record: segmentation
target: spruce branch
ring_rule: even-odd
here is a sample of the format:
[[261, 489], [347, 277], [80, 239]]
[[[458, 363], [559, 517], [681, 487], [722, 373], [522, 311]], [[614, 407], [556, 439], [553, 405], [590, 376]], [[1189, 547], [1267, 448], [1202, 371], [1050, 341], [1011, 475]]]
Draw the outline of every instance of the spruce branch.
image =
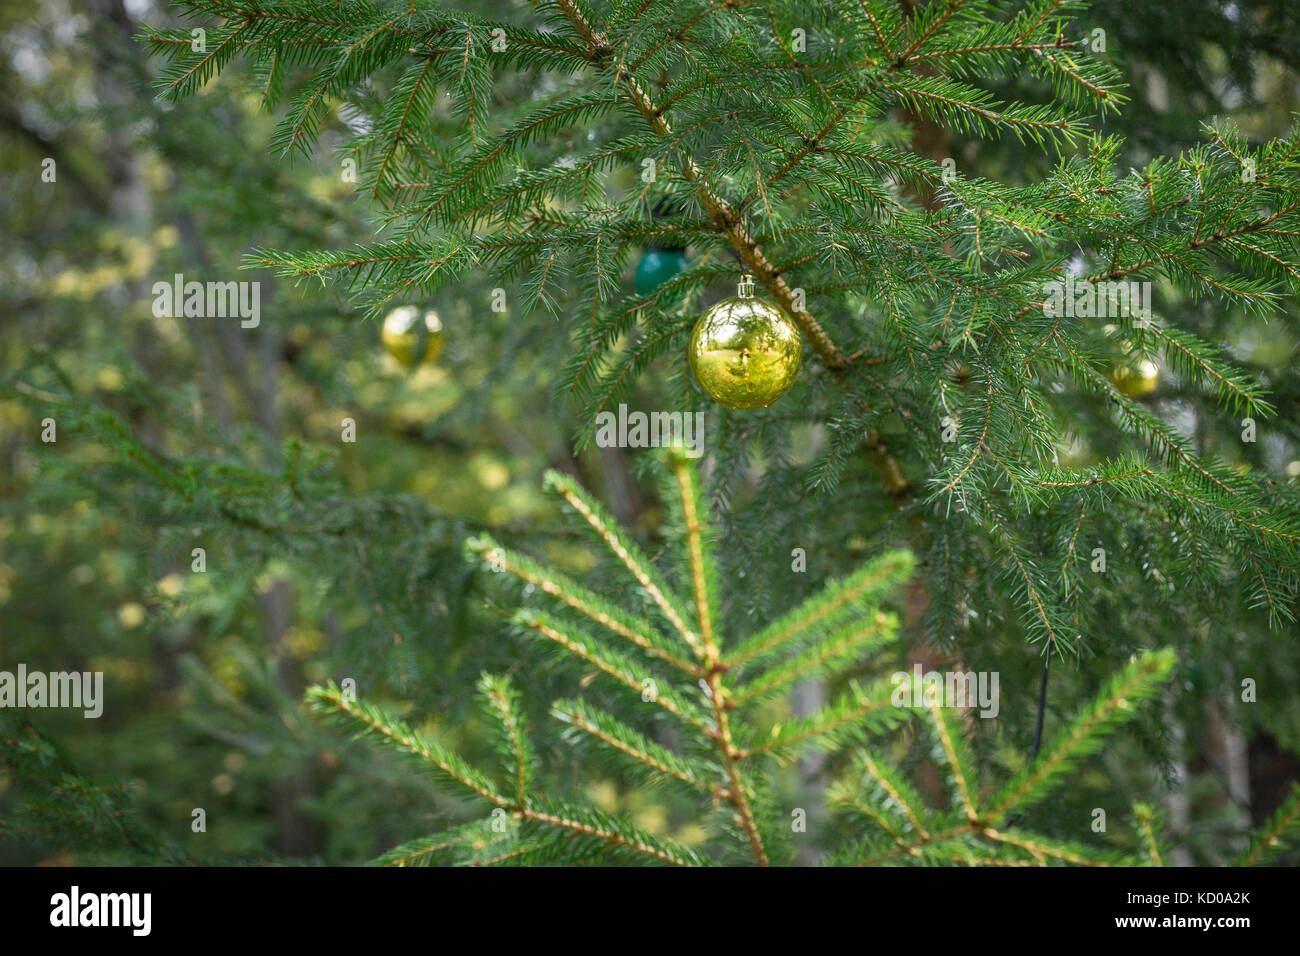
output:
[[485, 701], [492, 716], [496, 718], [501, 731], [498, 747], [509, 766], [513, 764], [516, 787], [516, 805], [523, 805], [526, 801], [531, 782], [536, 772], [536, 755], [523, 727], [517, 692], [508, 680], [485, 673], [480, 678], [478, 689]]
[[1153, 866], [1165, 866], [1157, 834], [1161, 822], [1159, 816], [1154, 808], [1145, 804], [1139, 804], [1134, 806], [1134, 816], [1144, 852]]
[[659, 577], [643, 554], [620, 533], [610, 517], [597, 503], [582, 492], [571, 479], [552, 470], [546, 477], [546, 487], [559, 493], [565, 500], [587, 523], [597, 535], [633, 575], [637, 582], [659, 608], [675, 630], [698, 657], [706, 658], [706, 650], [697, 634], [686, 622], [677, 597]]
[[705, 507], [693, 474], [682, 455], [673, 455], [672, 467], [678, 486], [688, 545], [692, 587], [695, 598], [697, 621], [707, 664], [712, 667], [717, 664], [720, 656], [716, 634], [716, 586], [712, 577], [714, 564], [709, 540], [705, 536], [704, 516]]
[[[370, 866], [393, 866], [397, 867], [433, 865], [449, 855], [448, 851], [456, 849], [465, 844], [468, 838], [464, 833], [444, 833], [438, 835], [418, 838], [396, 846], [370, 861]], [[467, 829], [478, 829], [482, 824], [471, 824]]]
[[[373, 736], [389, 747], [432, 766], [445, 778], [524, 822], [545, 824], [597, 844], [677, 865], [694, 865], [700, 861], [691, 851], [657, 839], [635, 827], [594, 810], [570, 807], [527, 795], [513, 800], [497, 792], [488, 780], [458, 757], [419, 734], [373, 705], [350, 700], [332, 683], [324, 687], [314, 686], [307, 690], [307, 701], [315, 712], [350, 726], [362, 734]], [[375, 862], [400, 863], [408, 861], [421, 852], [441, 852], [463, 842], [463, 838], [436, 837], [399, 849]], [[482, 850], [486, 844], [469, 843], [472, 850]]]
[[1282, 847], [1300, 825], [1300, 784], [1293, 783], [1290, 794], [1270, 819], [1251, 835], [1249, 846], [1233, 863], [1238, 866], [1255, 866]]
[[358, 734], [372, 736], [386, 746], [432, 767], [443, 778], [498, 806], [508, 806], [508, 799], [499, 794], [489, 780], [467, 764], [458, 756], [424, 737], [401, 721], [392, 718], [376, 706], [351, 699], [332, 682], [324, 686], [314, 686], [307, 691], [307, 701], [314, 713], [355, 729]]
[[[889, 836], [887, 845], [871, 839], [845, 847], [833, 856], [835, 862], [880, 866], [906, 858], [920, 862], [961, 861], [977, 865], [1047, 864], [1053, 862], [1079, 865], [1111, 865], [1127, 862], [1123, 856], [1104, 850], [1062, 841], [1003, 824], [1009, 811], [1041, 799], [1071, 766], [1098, 747], [1102, 738], [1136, 715], [1136, 701], [1151, 697], [1173, 668], [1173, 655], [1167, 651], [1146, 652], [1106, 683], [1094, 700], [1060, 735], [1041, 760], [1033, 762], [1011, 779], [986, 807], [979, 799], [971, 755], [954, 721], [937, 702], [927, 703], [936, 742], [935, 759], [948, 770], [960, 815], [931, 812], [897, 767], [868, 752], [859, 753], [856, 766], [861, 786], [838, 782], [828, 794], [833, 808], [858, 814], [878, 825]], [[990, 844], [1002, 847], [1002, 851], [984, 849]]]
[[569, 831], [576, 838], [582, 838], [594, 848], [608, 848], [650, 858], [659, 862], [680, 866], [697, 866], [703, 863], [696, 853], [689, 849], [655, 837], [640, 828], [594, 809], [542, 803], [538, 809], [523, 808], [516, 811], [525, 821], [535, 821]]
[[[945, 641], [976, 628], [964, 616], [984, 589], [1020, 609], [1020, 632], [1060, 653], [1096, 622], [1078, 570], [1088, 533], [1116, 532], [1141, 515], [1141, 570], [1203, 589], [1230, 584], [1277, 622], [1293, 613], [1299, 540], [1294, 492], [1204, 455], [1172, 423], [1171, 399], [1266, 416], [1275, 408], [1255, 377], [1189, 328], [1117, 319], [1117, 332], [1176, 373], [1156, 397], [1136, 401], [1114, 385], [1088, 320], [1045, 313], [1043, 284], [1068, 277], [1086, 284], [1144, 277], [1247, 310], [1268, 310], [1297, 285], [1300, 189], [1294, 178], [1300, 134], [1257, 149], [1226, 125], [1211, 129], [1209, 145], [1128, 172], [1118, 137], [1091, 137], [1039, 182], [1015, 187], [948, 171], [900, 146], [910, 131], [886, 115], [897, 104], [926, 125], [1034, 144], [1065, 144], [1122, 99], [1114, 70], [1063, 38], [1060, 21], [1079, 6], [1059, 0], [1010, 5], [963, 0], [926, 5], [866, 0], [827, 12], [845, 44], [797, 56], [783, 35], [785, 11], [742, 0], [688, 5], [537, 3], [536, 30], [422, 3], [289, 0], [269, 8], [243, 0], [192, 0], [187, 9], [222, 19], [212, 55], [190, 56], [186, 31], [150, 31], [169, 96], [186, 96], [244, 55], [269, 106], [289, 76], [297, 85], [274, 145], [291, 154], [307, 149], [340, 99], [363, 120], [349, 137], [392, 238], [340, 252], [254, 252], [246, 264], [296, 278], [341, 277], [376, 309], [397, 297], [439, 290], [480, 269], [520, 282], [525, 302], [575, 316], [567, 388], [588, 407], [607, 407], [686, 338], [693, 296], [728, 270], [702, 261], [647, 296], [619, 292], [629, 249], [658, 240], [732, 251], [798, 325], [828, 376], [809, 369], [808, 404], [785, 412], [727, 416], [715, 461], [717, 501], [725, 504], [756, 445], [769, 465], [754, 512], [723, 516], [742, 541], [796, 497], [787, 426], [830, 423], [831, 439], [805, 478], [808, 490], [857, 489], [850, 453], [865, 448], [887, 493], [900, 503], [927, 482], [934, 494], [901, 511], [919, 530], [923, 509], [944, 499], [953, 509], [931, 538], [928, 573], [948, 600], [932, 602], [924, 626]], [[526, 608], [509, 615], [511, 629], [542, 641], [547, 656], [614, 683], [633, 710], [611, 712], [578, 699], [555, 705], [568, 737], [737, 811], [738, 834], [756, 860], [779, 862], [763, 769], [805, 748], [831, 750], [895, 728], [907, 714], [882, 702], [880, 685], [854, 690], [797, 722], [766, 712], [773, 694], [811, 676], [842, 677], [893, 636], [898, 622], [882, 609], [911, 560], [884, 554], [875, 585], [864, 568], [803, 605], [734, 634], [711, 550], [710, 510], [690, 468], [674, 463], [684, 561], [654, 560], [587, 494], [563, 477], [552, 484], [649, 600], [624, 609], [534, 559], [481, 538], [469, 550], [556, 605], [554, 616]], [[936, 814], [908, 801], [928, 837], [912, 842], [908, 812], [856, 858], [1007, 865], [1086, 860], [1068, 845], [1000, 826], [1003, 814], [1036, 801], [1117, 719], [1105, 701], [1010, 782], [987, 814], [957, 720], [934, 710], [935, 759], [949, 768], [953, 811]], [[298, 511], [314, 503], [295, 463], [278, 476], [243, 475], [182, 461], [135, 441], [110, 420], [97, 423], [137, 477], [166, 488], [169, 500], [283, 547], [357, 526], [279, 520], [270, 496]], [[572, 860], [597, 859], [609, 823], [565, 810], [551, 837], [413, 844], [410, 859]], [[484, 677], [511, 781], [496, 797], [521, 807], [537, 779], [511, 690]], [[615, 200], [605, 193], [606, 174], [645, 158], [659, 164], [659, 190], [684, 208], [655, 222], [650, 182]], [[895, 814], [901, 776], [876, 752], [871, 794], [849, 793], [850, 805]], [[987, 83], [1020, 72], [1051, 89], [1047, 106], [994, 98]], [[1056, 466], [1057, 451], [1095, 426], [1095, 448], [1120, 448], [1086, 469]], [[494, 102], [496, 65], [517, 67], [534, 90], [519, 104]], [[956, 455], [931, 436], [935, 412], [960, 420]], [[807, 511], [802, 501], [753, 537], [777, 536]], [[488, 28], [504, 30], [507, 50], [488, 53], [477, 45]], [[908, 430], [908, 453], [885, 425], [885, 417]], [[909, 480], [906, 474], [941, 458], [937, 473]], [[817, 306], [799, 306], [795, 275]], [[435, 97], [454, 91], [450, 121]], [[679, 368], [669, 386], [692, 394]], [[922, 209], [907, 193], [934, 195]]]
[[895, 552], [872, 560], [841, 580], [831, 582], [817, 594], [739, 644], [724, 660], [729, 670], [759, 662], [804, 637], [820, 638], [830, 628], [842, 624], [849, 615], [857, 616], [879, 599], [896, 580], [910, 573], [914, 565], [911, 555], [903, 552]]
[[[707, 184], [699, 167], [687, 153], [681, 158], [681, 172], [684, 179], [697, 187], [718, 231], [729, 241], [748, 270], [768, 289], [784, 312], [795, 321], [829, 370], [837, 372], [848, 364], [847, 358], [809, 311], [800, 307], [794, 293], [743, 224], [743, 208], [737, 211]], [[669, 137], [673, 134], [661, 108], [657, 107], [631, 73], [619, 65], [614, 68], [614, 76], [653, 131], [662, 137]], [[873, 431], [864, 438], [873, 459], [880, 468], [890, 495], [901, 496], [908, 487], [897, 464], [886, 450], [877, 433]], [[590, 23], [569, 0], [557, 0], [559, 6], [594, 55], [604, 50], [604, 39], [596, 34]], [[826, 129], [827, 133], [847, 114], [846, 110]], [[810, 145], [808, 152], [815, 148], [815, 143]]]
[[1024, 834], [1017, 830], [985, 828], [980, 834], [990, 840], [1011, 845], [1029, 853], [1038, 865], [1044, 865], [1047, 859], [1080, 866], [1111, 866], [1124, 862], [1118, 858], [1108, 858], [1091, 848], [1052, 840], [1032, 834]]
[[907, 844], [901, 829], [901, 822], [896, 819], [889, 806], [875, 795], [858, 790], [854, 790], [837, 781], [833, 783], [827, 794], [828, 806], [839, 813], [860, 816], [864, 822], [880, 828], [900, 848], [904, 848]]
[[732, 704], [737, 705], [765, 697], [789, 687], [797, 681], [819, 676], [848, 660], [858, 659], [888, 641], [896, 630], [898, 621], [893, 616], [877, 610], [874, 615], [858, 620], [823, 637], [806, 650], [748, 680], [741, 682], [732, 697]]
[[838, 748], [851, 743], [863, 743], [868, 736], [876, 736], [901, 724], [910, 716], [909, 710], [892, 706], [893, 688], [890, 683], [881, 681], [865, 689], [855, 686], [818, 711], [800, 720], [778, 722], [767, 728], [752, 732], [752, 744], [740, 752], [741, 759], [768, 754], [779, 760], [788, 757], [795, 747], [810, 742], [820, 749]]
[[769, 859], [753, 815], [739, 763], [739, 753], [733, 740], [728, 712], [741, 702], [730, 698], [723, 684], [722, 672], [719, 668], [719, 651], [713, 635], [708, 575], [704, 567], [703, 509], [686, 458], [675, 449], [670, 458], [681, 498], [681, 508], [685, 521], [693, 584], [702, 632], [704, 657], [708, 667], [704, 678], [708, 689], [707, 696], [712, 704], [719, 752], [729, 780], [728, 796], [736, 808], [756, 861], [761, 866], [769, 866]]
[[555, 570], [544, 567], [526, 556], [502, 547], [488, 534], [466, 540], [467, 551], [484, 563], [494, 567], [498, 563], [502, 570], [535, 587], [635, 645], [643, 651], [668, 663], [691, 676], [699, 676], [703, 673], [698, 666], [678, 656], [673, 645], [656, 629], [643, 626], [630, 615]]
[[[654, 680], [654, 676], [588, 634], [570, 626], [566, 626], [554, 621], [546, 614], [529, 610], [520, 610], [511, 617], [512, 623], [521, 634], [536, 634], [552, 642], [572, 657], [594, 667], [639, 697], [645, 693], [644, 681]], [[705, 728], [705, 717], [696, 704], [680, 698], [668, 687], [660, 688], [656, 681], [656, 691], [650, 698], [654, 704], [681, 720], [701, 729]]]
[[[697, 762], [686, 759], [649, 739], [611, 715], [576, 699], [557, 701], [552, 707], [552, 716], [633, 762], [658, 774], [675, 778], [720, 799], [730, 799], [730, 795], [711, 780], [716, 775]], [[571, 742], [578, 741], [580, 734], [571, 734], [566, 738]]]
[[[667, 607], [691, 606], [704, 664], [697, 670], [650, 671], [648, 666], [670, 663], [657, 655], [652, 640], [630, 641], [647, 661], [636, 662], [568, 622], [531, 607], [505, 613], [516, 633], [542, 639], [557, 661], [577, 665], [585, 688], [592, 668], [623, 689], [630, 719], [581, 698], [553, 702], [550, 715], [565, 727], [563, 738], [591, 757], [638, 770], [648, 778], [709, 800], [722, 835], [745, 846], [752, 861], [765, 866], [788, 853], [778, 831], [764, 766], [786, 761], [801, 748], [835, 749], [896, 727], [909, 713], [891, 704], [886, 686], [857, 687], [806, 719], [772, 725], [757, 719], [758, 699], [805, 675], [841, 673], [859, 662], [866, 647], [878, 647], [895, 634], [898, 622], [878, 605], [908, 574], [912, 562], [904, 555], [886, 555], [786, 620], [799, 626], [796, 639], [760, 643], [763, 652], [748, 659], [757, 676], [733, 686], [721, 653], [725, 626], [716, 589], [710, 513], [692, 463], [677, 450], [655, 466], [662, 487], [675, 496], [670, 532], [680, 543], [678, 576], [690, 584], [689, 602], [670, 599], [662, 574], [587, 494], [562, 475], [547, 479], [636, 583], [659, 588]], [[375, 707], [348, 700], [334, 686], [312, 689], [308, 696], [313, 708], [419, 761], [515, 820], [524, 829], [504, 833], [472, 823], [466, 831], [414, 841], [380, 858], [387, 863], [448, 862], [504, 865], [586, 860], [610, 853], [674, 863], [697, 863], [699, 857], [597, 811], [560, 803], [536, 790], [544, 776], [524, 725], [520, 698], [506, 679], [484, 674], [477, 685], [495, 725], [493, 740], [509, 784], [501, 789], [460, 759]], [[558, 601], [564, 611], [600, 622], [622, 639], [647, 633], [631, 616], [532, 559], [502, 549], [488, 536], [467, 541], [466, 554], [535, 587], [544, 599]], [[678, 720], [671, 737], [685, 746], [666, 746], [655, 727], [638, 727], [647, 712], [667, 712]]]
[[937, 738], [952, 776], [956, 791], [968, 820], [973, 823], [979, 821], [978, 800], [978, 787], [973, 771], [974, 764], [963, 737], [957, 730], [947, 712], [936, 702], [932, 702], [929, 709]]
[[1092, 705], [1060, 732], [1037, 761], [1020, 772], [991, 800], [992, 806], [985, 816], [990, 819], [1000, 819], [1013, 809], [1027, 806], [1044, 795], [1048, 787], [1083, 757], [1094, 752], [1100, 744], [1100, 737], [1134, 716], [1139, 702], [1152, 696], [1170, 673], [1175, 662], [1173, 652], [1167, 649], [1143, 654], [1109, 680]]

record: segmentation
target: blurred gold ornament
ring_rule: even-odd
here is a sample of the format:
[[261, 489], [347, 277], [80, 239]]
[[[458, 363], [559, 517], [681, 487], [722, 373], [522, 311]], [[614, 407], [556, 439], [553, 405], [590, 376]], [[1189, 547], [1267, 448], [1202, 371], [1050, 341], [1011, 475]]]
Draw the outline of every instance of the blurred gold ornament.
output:
[[1117, 361], [1112, 367], [1110, 374], [1111, 381], [1123, 394], [1130, 398], [1140, 398], [1155, 391], [1159, 383], [1159, 370], [1155, 363], [1148, 359], [1123, 358]]
[[716, 303], [698, 321], [692, 333], [688, 354], [689, 365], [697, 381], [706, 393], [729, 409], [750, 409], [768, 406], [787, 391], [796, 378], [802, 362], [802, 345], [798, 329], [790, 318], [774, 305], [752, 296], [752, 280], [747, 275], [740, 284], [740, 295]]
[[400, 364], [408, 368], [435, 361], [442, 351], [444, 344], [443, 326], [435, 310], [426, 310], [422, 316], [419, 309], [413, 306], [404, 306], [392, 310], [384, 319], [381, 331], [381, 342], [386, 351]]

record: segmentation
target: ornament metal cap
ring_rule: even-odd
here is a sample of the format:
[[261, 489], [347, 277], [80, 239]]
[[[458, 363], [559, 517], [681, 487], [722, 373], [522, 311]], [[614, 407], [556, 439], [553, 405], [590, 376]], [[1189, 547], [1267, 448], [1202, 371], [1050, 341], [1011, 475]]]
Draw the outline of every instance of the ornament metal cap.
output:
[[738, 297], [746, 299], [754, 297], [754, 284], [753, 277], [748, 274], [743, 274], [738, 284]]

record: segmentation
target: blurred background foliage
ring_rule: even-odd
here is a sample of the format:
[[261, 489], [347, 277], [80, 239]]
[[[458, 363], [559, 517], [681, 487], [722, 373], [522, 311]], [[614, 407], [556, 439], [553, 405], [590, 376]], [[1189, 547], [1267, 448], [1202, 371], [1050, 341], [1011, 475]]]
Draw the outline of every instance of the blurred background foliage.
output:
[[[250, 248], [339, 248], [373, 236], [372, 206], [342, 175], [341, 139], [358, 117], [336, 109], [311, 159], [277, 160], [267, 150], [273, 124], [254, 83], [218, 82], [177, 105], [155, 99], [138, 24], [176, 25], [175, 12], [154, 0], [0, 0], [0, 165], [9, 188], [2, 191], [0, 469], [0, 668], [104, 671], [108, 700], [98, 721], [70, 711], [0, 711], [0, 863], [160, 862], [164, 860], [357, 863], [461, 810], [421, 779], [307, 719], [299, 701], [308, 682], [352, 677], [368, 699], [384, 703], [473, 758], [487, 751], [484, 727], [469, 704], [479, 671], [523, 673], [536, 721], [563, 688], [502, 632], [460, 550], [465, 536], [484, 530], [510, 545], [545, 554], [585, 581], [609, 581], [538, 489], [548, 466], [577, 476], [655, 551], [662, 511], [633, 451], [571, 448], [579, 424], [555, 381], [570, 345], [550, 316], [491, 312], [491, 276], [436, 296], [448, 344], [437, 362], [407, 371], [379, 348], [377, 327], [338, 290], [238, 269]], [[1300, 753], [1300, 659], [1294, 634], [1225, 615], [1183, 635], [1179, 694], [1167, 722], [1141, 728], [1089, 768], [1048, 813], [1085, 818], [1098, 805], [1121, 820], [1138, 799], [1166, 804], [1182, 861], [1214, 862], [1278, 804]], [[1103, 128], [1124, 135], [1132, 166], [1201, 142], [1200, 123], [1227, 115], [1256, 141], [1285, 134], [1296, 109], [1300, 8], [1287, 0], [1171, 4], [1156, 0], [1098, 0], [1081, 20], [1106, 30], [1107, 51], [1131, 82], [1132, 104]], [[734, 516], [726, 546], [730, 598], [740, 616], [763, 620], [869, 556], [889, 501], [829, 512], [814, 501], [788, 511], [766, 485], [762, 447], [713, 489]], [[1300, 415], [1296, 305], [1267, 323], [1208, 302], [1184, 303], [1189, 316], [1270, 387], [1282, 421]], [[1097, 589], [1115, 633], [1094, 636], [1105, 652], [1056, 669], [1047, 720], [1068, 712], [1162, 622], [1142, 619], [1153, 604]], [[1009, 629], [1001, 640], [1002, 716], [975, 744], [1011, 768], [1022, 765], [1032, 735], [1039, 658]], [[155, 318], [150, 287], [178, 273], [202, 281], [260, 280], [262, 324], [249, 331], [232, 319]], [[546, 755], [599, 805], [689, 844], [703, 838], [687, 807], [614, 777], [580, 772], [559, 747]], [[1012, 141], [976, 142], [921, 128], [927, 151], [1006, 182], [1042, 177], [1053, 159]], [[1242, 446], [1233, 421], [1195, 423], [1202, 448], [1292, 481], [1300, 474], [1300, 449], [1285, 437]], [[180, 502], [142, 475], [137, 446], [179, 485], [200, 474], [206, 491]], [[921, 624], [925, 595], [908, 594], [902, 667], [926, 658]], [[664, 408], [667, 372], [654, 368], [637, 386], [634, 408]], [[1270, 685], [1268, 706], [1231, 706], [1241, 674]], [[502, 75], [493, 94], [505, 104], [534, 95], [525, 77]], [[801, 425], [793, 449], [810, 462], [825, 434]], [[1081, 440], [1062, 464], [1082, 464], [1115, 450]], [[789, 574], [790, 541], [809, 549], [807, 575]], [[638, 186], [634, 168], [611, 172], [606, 188], [622, 192]], [[528, 17], [527, 4], [492, 0], [493, 16]], [[57, 418], [58, 443], [39, 441], [45, 416]], [[346, 417], [357, 421], [357, 444], [338, 440]], [[761, 536], [783, 542], [774, 559], [754, 543]], [[869, 486], [866, 463], [841, 493]], [[206, 810], [207, 832], [191, 832], [193, 809]], [[206, 573], [191, 571], [193, 548], [206, 550]], [[41, 182], [44, 159], [56, 160], [57, 183]], [[907, 761], [925, 773], [920, 747]]]

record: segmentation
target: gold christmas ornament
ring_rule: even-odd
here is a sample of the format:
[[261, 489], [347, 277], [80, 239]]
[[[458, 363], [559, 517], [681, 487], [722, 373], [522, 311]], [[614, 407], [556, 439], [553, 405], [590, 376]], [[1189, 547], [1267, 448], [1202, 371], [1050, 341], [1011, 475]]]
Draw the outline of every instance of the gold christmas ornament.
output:
[[1141, 355], [1135, 342], [1119, 335], [1119, 329], [1113, 325], [1107, 325], [1103, 331], [1112, 338], [1112, 362], [1109, 377], [1118, 390], [1129, 398], [1141, 398], [1155, 391], [1159, 383], [1159, 367], [1151, 360]]
[[442, 351], [444, 343], [443, 326], [437, 313], [431, 309], [423, 312], [413, 306], [404, 306], [392, 310], [384, 319], [381, 331], [381, 342], [386, 351], [400, 364], [408, 368], [435, 361]]
[[1154, 362], [1144, 358], [1135, 361], [1125, 360], [1114, 365], [1111, 370], [1110, 377], [1114, 385], [1125, 395], [1131, 398], [1140, 398], [1155, 391], [1159, 383], [1159, 371]]
[[792, 320], [773, 304], [753, 297], [753, 279], [746, 275], [741, 281], [738, 296], [718, 302], [699, 319], [691, 335], [688, 354], [689, 365], [696, 380], [707, 394], [724, 406], [734, 409], [752, 409], [770, 405], [788, 390], [796, 378], [802, 362], [802, 345], [799, 332]]

